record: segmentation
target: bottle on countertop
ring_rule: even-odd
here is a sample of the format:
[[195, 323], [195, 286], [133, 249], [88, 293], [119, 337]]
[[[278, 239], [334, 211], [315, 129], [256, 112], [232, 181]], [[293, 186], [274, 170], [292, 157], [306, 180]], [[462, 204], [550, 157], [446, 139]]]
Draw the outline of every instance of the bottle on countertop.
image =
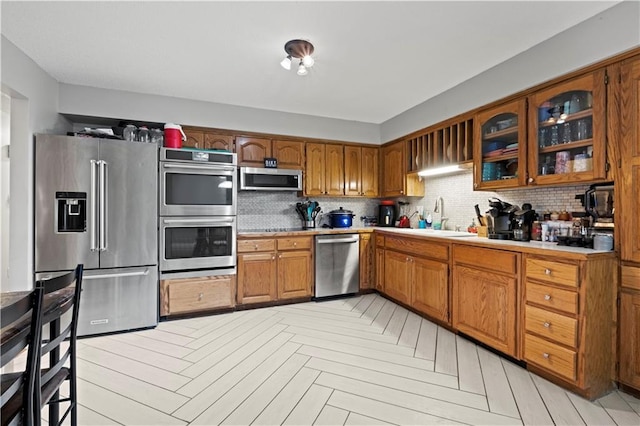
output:
[[426, 219], [426, 227], [431, 229], [433, 220], [431, 213], [428, 213]]

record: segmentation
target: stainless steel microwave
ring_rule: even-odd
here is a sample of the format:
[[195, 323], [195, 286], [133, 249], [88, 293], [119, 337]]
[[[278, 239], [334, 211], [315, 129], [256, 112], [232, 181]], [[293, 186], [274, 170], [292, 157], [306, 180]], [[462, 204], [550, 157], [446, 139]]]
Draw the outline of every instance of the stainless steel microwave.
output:
[[302, 191], [302, 171], [290, 169], [263, 168], [240, 167], [239, 171], [240, 177], [240, 190], [257, 190], [280, 191]]

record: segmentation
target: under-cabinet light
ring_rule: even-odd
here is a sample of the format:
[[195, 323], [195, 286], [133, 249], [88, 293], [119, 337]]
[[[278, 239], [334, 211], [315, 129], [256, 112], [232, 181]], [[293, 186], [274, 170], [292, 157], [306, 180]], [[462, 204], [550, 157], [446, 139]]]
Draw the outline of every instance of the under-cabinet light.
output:
[[451, 166], [446, 166], [434, 168], [426, 169], [419, 171], [418, 175], [423, 177], [428, 176], [432, 176], [452, 173], [457, 172], [463, 170], [459, 165], [449, 165]]

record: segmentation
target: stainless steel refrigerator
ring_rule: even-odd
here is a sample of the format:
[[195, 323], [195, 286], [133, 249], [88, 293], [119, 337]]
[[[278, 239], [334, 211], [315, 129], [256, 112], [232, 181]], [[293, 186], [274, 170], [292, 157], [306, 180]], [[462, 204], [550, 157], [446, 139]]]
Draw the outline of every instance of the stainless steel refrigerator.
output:
[[35, 267], [36, 279], [58, 275], [74, 269], [77, 264], [84, 263], [83, 288], [79, 308], [78, 336], [88, 335], [156, 326], [158, 321], [157, 183], [158, 147], [153, 144], [107, 139], [72, 137], [40, 134], [35, 137]]

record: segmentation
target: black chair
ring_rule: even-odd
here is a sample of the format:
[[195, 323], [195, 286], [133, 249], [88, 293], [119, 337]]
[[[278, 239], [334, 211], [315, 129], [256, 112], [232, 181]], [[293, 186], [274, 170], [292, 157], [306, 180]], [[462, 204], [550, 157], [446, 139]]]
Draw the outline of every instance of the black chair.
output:
[[[64, 291], [70, 292], [69, 299], [53, 312], [45, 314], [42, 321], [43, 326], [49, 325], [49, 337], [42, 340], [39, 362], [40, 375], [36, 375], [36, 384], [40, 387], [40, 392], [36, 394], [36, 414], [40, 414], [41, 409], [49, 404], [49, 425], [60, 425], [71, 412], [71, 425], [77, 425], [76, 353], [77, 323], [82, 282], [83, 265], [78, 265], [74, 271], [58, 277], [47, 280], [37, 281], [36, 286], [43, 289], [45, 296], [53, 292]], [[65, 398], [60, 398], [59, 391], [65, 381], [69, 381], [69, 396]], [[42, 359], [49, 354], [49, 368], [40, 368]], [[68, 402], [68, 406], [60, 419], [59, 417], [60, 404]], [[61, 355], [60, 351], [63, 341], [68, 339], [69, 345]], [[69, 323], [64, 325], [64, 329], [60, 332], [61, 324], [65, 320]], [[62, 316], [68, 312], [71, 314], [68, 320], [69, 315]], [[75, 282], [75, 289], [70, 288]], [[64, 365], [69, 361], [68, 367]], [[39, 423], [39, 417], [35, 420]]]
[[24, 371], [1, 374], [1, 413], [2, 425], [24, 424], [29, 426], [34, 424], [36, 379], [40, 345], [43, 295], [43, 289], [37, 288], [9, 305], [1, 309], [0, 318], [2, 325], [2, 344], [0, 350], [0, 362], [2, 367], [13, 360], [27, 347], [26, 365]]

